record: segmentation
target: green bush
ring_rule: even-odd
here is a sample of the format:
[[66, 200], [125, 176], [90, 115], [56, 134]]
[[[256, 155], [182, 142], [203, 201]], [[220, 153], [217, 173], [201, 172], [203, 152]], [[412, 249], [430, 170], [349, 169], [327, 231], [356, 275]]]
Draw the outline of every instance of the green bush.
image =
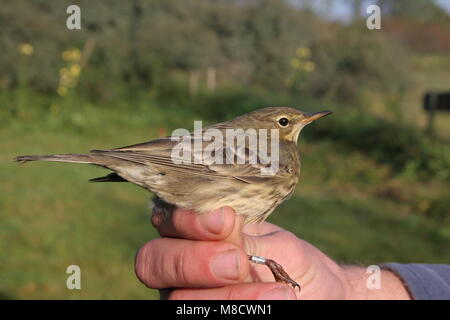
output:
[[312, 42], [312, 57], [317, 68], [309, 77], [307, 85], [309, 90], [316, 95], [347, 101], [358, 101], [362, 91], [367, 89], [373, 92], [380, 92], [384, 95], [401, 95], [409, 83], [410, 72], [407, 58], [399, 59], [406, 56], [403, 48], [385, 34], [380, 32], [368, 32], [359, 25], [338, 28], [322, 34]]

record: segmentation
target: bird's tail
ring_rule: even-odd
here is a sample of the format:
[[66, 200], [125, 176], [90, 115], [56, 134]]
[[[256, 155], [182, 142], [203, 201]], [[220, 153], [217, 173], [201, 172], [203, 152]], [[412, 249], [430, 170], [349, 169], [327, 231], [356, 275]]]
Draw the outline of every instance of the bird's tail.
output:
[[103, 160], [99, 155], [91, 154], [56, 154], [54, 155], [44, 155], [40, 156], [36, 155], [31, 155], [19, 156], [13, 159], [21, 163], [25, 163], [31, 161], [40, 161], [38, 160], [47, 161], [65, 162], [78, 163], [83, 163], [92, 164], [103, 165]]
[[[36, 155], [32, 155], [18, 156], [14, 160], [21, 163], [25, 163], [31, 161], [50, 161], [61, 162], [80, 163], [91, 164], [101, 166], [109, 169], [114, 171], [126, 162], [128, 166], [130, 163], [129, 161], [122, 159], [108, 156], [107, 151], [101, 151], [93, 150], [91, 154], [66, 154], [44, 155], [40, 156]], [[90, 179], [91, 182], [126, 182], [128, 181], [118, 175], [115, 172], [108, 175], [101, 177]]]

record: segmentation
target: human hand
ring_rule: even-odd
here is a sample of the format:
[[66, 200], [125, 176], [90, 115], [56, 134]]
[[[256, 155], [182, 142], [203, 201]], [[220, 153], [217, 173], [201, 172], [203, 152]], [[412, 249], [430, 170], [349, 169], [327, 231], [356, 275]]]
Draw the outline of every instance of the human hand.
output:
[[[136, 258], [136, 273], [141, 282], [152, 288], [163, 289], [170, 289], [167, 295], [168, 299], [247, 299], [251, 300], [292, 299], [344, 299], [371, 298], [364, 288], [366, 276], [363, 268], [353, 267], [341, 267], [315, 247], [283, 229], [267, 222], [247, 225], [242, 229], [240, 219], [231, 208], [227, 207], [202, 215], [180, 209], [165, 213], [157, 209], [153, 210], [152, 223], [163, 237], [149, 241], [139, 251]], [[281, 264], [290, 277], [302, 286], [301, 292], [290, 287], [286, 284], [274, 282], [273, 275], [266, 266], [250, 264], [247, 254], [267, 257]], [[390, 283], [398, 279], [387, 271], [382, 271]], [[379, 292], [381, 298], [390, 299]]]

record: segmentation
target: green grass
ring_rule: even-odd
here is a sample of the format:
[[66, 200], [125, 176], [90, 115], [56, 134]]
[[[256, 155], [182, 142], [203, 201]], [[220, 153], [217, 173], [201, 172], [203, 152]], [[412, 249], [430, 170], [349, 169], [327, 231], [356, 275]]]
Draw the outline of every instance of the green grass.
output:
[[[14, 102], [9, 106], [11, 95], [4, 93], [0, 112], [2, 147], [0, 160], [0, 297], [16, 299], [93, 299], [154, 299], [159, 295], [138, 282], [134, 273], [134, 257], [139, 247], [157, 235], [150, 223], [149, 193], [131, 184], [90, 184], [86, 180], [103, 174], [106, 170], [84, 165], [49, 163], [30, 163], [22, 166], [12, 162], [14, 156], [24, 154], [41, 154], [75, 152], [84, 152], [94, 148], [111, 148], [153, 139], [163, 132], [168, 135], [176, 127], [192, 128], [192, 120], [202, 118], [192, 109], [157, 104], [152, 100], [136, 99], [136, 104], [130, 107], [119, 101], [106, 105], [97, 105], [73, 98], [51, 99], [26, 95], [24, 105], [32, 105], [35, 100], [42, 106], [21, 110], [19, 114], [14, 114]], [[450, 225], [445, 199], [448, 197], [448, 181], [428, 176], [424, 179], [398, 171], [386, 161], [380, 162], [370, 154], [330, 138], [310, 138], [306, 132], [299, 142], [302, 155], [302, 177], [294, 196], [276, 210], [269, 220], [282, 226], [315, 245], [339, 262], [371, 264], [389, 261], [410, 262], [449, 263]], [[80, 265], [82, 272], [82, 290], [66, 290], [66, 267], [72, 264]]]
[[[35, 163], [21, 166], [11, 160], [18, 154], [66, 152], [84, 152], [94, 148], [110, 148], [155, 138], [159, 129], [168, 130], [176, 124], [170, 111], [162, 112], [155, 108], [136, 109], [137, 113], [131, 114], [119, 109], [109, 111], [88, 106], [79, 110], [62, 110], [56, 115], [40, 116], [18, 119], [10, 118], [8, 125], [0, 130], [3, 152], [0, 158], [0, 248], [1, 255], [0, 272], [0, 292], [3, 296], [13, 298], [157, 298], [157, 293], [148, 289], [138, 282], [134, 274], [133, 263], [137, 249], [157, 234], [149, 222], [149, 212], [150, 194], [132, 184], [89, 184], [87, 179], [104, 174], [105, 170], [88, 166], [45, 163]], [[82, 291], [68, 291], [65, 286], [66, 277], [65, 270], [71, 264], [80, 265], [82, 272]], [[64, 107], [72, 108], [65, 103]]]

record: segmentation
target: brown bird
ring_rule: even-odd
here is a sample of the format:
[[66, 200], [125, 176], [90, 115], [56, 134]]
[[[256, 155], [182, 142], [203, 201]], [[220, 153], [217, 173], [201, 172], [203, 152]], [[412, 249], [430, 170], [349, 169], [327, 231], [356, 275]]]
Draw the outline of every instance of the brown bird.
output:
[[[290, 197], [299, 179], [300, 165], [297, 144], [299, 133], [304, 126], [333, 112], [329, 111], [308, 113], [289, 107], [267, 107], [240, 116], [232, 120], [189, 132], [179, 136], [166, 137], [143, 143], [109, 150], [93, 150], [87, 154], [61, 154], [37, 156], [33, 155], [16, 157], [14, 161], [25, 162], [38, 160], [92, 164], [115, 171], [107, 176], [91, 179], [92, 182], [116, 182], [129, 181], [155, 193], [157, 197], [155, 204], [164, 211], [174, 206], [204, 213], [220, 207], [229, 206], [241, 215], [245, 216], [244, 223], [263, 222], [279, 204]], [[250, 262], [268, 265], [276, 280], [288, 283], [295, 287], [301, 287], [291, 279], [281, 266], [271, 259], [249, 255]]]

